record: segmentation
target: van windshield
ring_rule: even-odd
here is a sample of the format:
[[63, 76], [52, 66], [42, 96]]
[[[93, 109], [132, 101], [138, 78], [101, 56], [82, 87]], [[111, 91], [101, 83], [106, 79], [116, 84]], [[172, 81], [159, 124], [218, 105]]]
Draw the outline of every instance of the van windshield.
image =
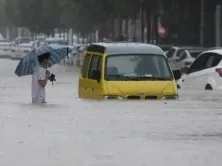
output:
[[128, 81], [132, 80], [135, 81], [156, 80], [172, 80], [173, 76], [167, 60], [163, 55], [142, 54], [136, 55], [130, 55], [132, 54], [127, 55], [123, 54], [125, 55], [111, 55], [107, 56], [106, 60], [105, 75], [105, 80], [112, 81], [121, 81], [123, 80]]

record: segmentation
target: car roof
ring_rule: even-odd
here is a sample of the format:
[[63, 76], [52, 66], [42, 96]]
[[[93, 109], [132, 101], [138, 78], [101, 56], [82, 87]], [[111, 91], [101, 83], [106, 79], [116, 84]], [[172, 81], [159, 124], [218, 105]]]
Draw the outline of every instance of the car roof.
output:
[[194, 46], [172, 46], [172, 48], [179, 49], [193, 50], [197, 50], [206, 49], [204, 47]]
[[46, 38], [45, 41], [66, 41], [62, 38]]
[[215, 53], [221, 55], [222, 55], [222, 49], [216, 49], [212, 50], [208, 50], [203, 52], [204, 53]]
[[88, 46], [87, 51], [92, 51], [93, 53], [94, 48], [98, 47], [103, 48], [103, 53], [112, 54], [148, 54], [146, 53], [153, 54], [159, 54], [164, 55], [164, 54], [163, 50], [159, 47], [151, 44], [141, 43], [124, 43], [118, 42], [116, 43], [92, 43], [92, 44]]
[[22, 44], [18, 44], [18, 46], [25, 46], [29, 47], [30, 45], [30, 47], [34, 44], [32, 43], [20, 43]]

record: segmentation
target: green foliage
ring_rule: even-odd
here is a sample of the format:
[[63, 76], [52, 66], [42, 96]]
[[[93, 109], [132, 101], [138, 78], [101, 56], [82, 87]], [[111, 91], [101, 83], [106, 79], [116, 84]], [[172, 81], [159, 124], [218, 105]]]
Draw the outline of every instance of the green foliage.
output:
[[7, 17], [11, 24], [16, 25], [14, 26], [26, 27], [30, 29], [30, 31], [35, 32], [41, 32], [48, 33], [54, 29], [55, 28], [61, 27], [60, 18], [60, 8], [58, 5], [57, 0], [7, 0], [6, 8], [7, 10], [6, 15], [7, 13]]
[[[126, 19], [131, 18], [138, 14], [142, 5], [141, 0], [7, 0], [6, 8], [7, 10], [6, 12], [9, 22], [17, 26], [27, 27], [33, 32], [48, 32], [55, 28], [73, 28], [77, 31], [84, 33], [91, 32], [105, 24], [110, 18], [119, 17]], [[150, 7], [154, 0], [144, 0], [144, 3], [148, 2], [146, 6]], [[159, 0], [160, 2], [165, 0]], [[5, 0], [0, 0], [1, 1]]]
[[5, 25], [7, 21], [5, 11], [5, 7], [6, 3], [5, 5], [6, 1], [4, 0], [0, 0], [0, 26], [3, 25]]
[[129, 18], [138, 13], [140, 6], [140, 1], [136, 0], [60, 0], [59, 4], [62, 9], [61, 20], [61, 22], [65, 24], [67, 27], [71, 27], [78, 31], [85, 33], [88, 32], [94, 31], [95, 27], [100, 27], [107, 22], [110, 18], [119, 16], [123, 18]]

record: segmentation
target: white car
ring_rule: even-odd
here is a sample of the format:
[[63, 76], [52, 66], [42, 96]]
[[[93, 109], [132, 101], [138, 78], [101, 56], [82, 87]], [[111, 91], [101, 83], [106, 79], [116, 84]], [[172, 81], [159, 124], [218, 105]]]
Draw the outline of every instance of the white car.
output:
[[26, 54], [30, 52], [33, 48], [34, 46], [32, 42], [28, 43], [24, 43], [20, 44], [13, 48], [14, 49], [13, 51], [13, 55], [12, 53], [11, 59], [22, 59], [25, 55]]
[[13, 42], [14, 47], [15, 46], [23, 43], [28, 43], [32, 41], [30, 37], [19, 37], [15, 38], [15, 40]]
[[42, 45], [47, 44], [45, 45], [51, 44], [55, 44], [68, 45], [68, 42], [62, 38], [46, 38], [45, 40], [40, 43], [40, 45]]
[[193, 50], [198, 50], [202, 51], [205, 49], [201, 47], [193, 47], [189, 46], [185, 47], [186, 46], [177, 47], [175, 46], [173, 47], [168, 51], [167, 50], [166, 55], [168, 59], [170, 65], [173, 70], [177, 70], [182, 68], [185, 66], [179, 66], [179, 64], [177, 64], [178, 59], [180, 59], [182, 55], [182, 53], [186, 50], [190, 51]]
[[191, 66], [191, 65], [195, 60], [203, 51], [204, 50], [184, 50], [179, 58], [177, 58], [175, 63], [174, 66], [176, 69], [180, 69], [183, 74], [183, 70], [186, 68]]
[[185, 89], [209, 90], [222, 90], [222, 49], [216, 49], [214, 50], [209, 50], [204, 52], [197, 57], [197, 58], [187, 70], [185, 75], [183, 75], [181, 79], [177, 81], [178, 88]]
[[12, 54], [11, 50], [12, 46], [12, 43], [10, 42], [0, 42], [0, 58], [10, 58], [10, 57]]

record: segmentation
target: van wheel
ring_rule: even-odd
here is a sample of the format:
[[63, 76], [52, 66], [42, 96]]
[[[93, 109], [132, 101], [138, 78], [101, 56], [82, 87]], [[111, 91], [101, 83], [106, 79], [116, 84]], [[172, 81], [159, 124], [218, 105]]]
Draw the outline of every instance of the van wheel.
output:
[[205, 90], [213, 90], [212, 86], [209, 84], [207, 84], [205, 88]]

